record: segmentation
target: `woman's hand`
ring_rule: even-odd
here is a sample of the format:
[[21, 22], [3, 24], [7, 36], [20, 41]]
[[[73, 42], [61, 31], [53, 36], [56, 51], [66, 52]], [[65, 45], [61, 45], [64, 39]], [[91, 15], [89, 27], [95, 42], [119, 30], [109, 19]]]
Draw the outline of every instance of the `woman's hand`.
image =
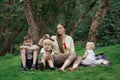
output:
[[70, 53], [71, 54], [77, 54], [75, 52], [71, 50]]

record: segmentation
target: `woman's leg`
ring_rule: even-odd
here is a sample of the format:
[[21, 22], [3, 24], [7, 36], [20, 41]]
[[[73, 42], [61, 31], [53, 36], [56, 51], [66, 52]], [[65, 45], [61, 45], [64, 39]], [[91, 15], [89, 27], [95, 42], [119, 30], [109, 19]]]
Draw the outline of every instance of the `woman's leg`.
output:
[[60, 67], [64, 64], [65, 60], [69, 57], [69, 54], [68, 54], [57, 53], [53, 55], [54, 64], [56, 67]]
[[64, 71], [64, 69], [68, 66], [75, 60], [76, 56], [76, 54], [70, 54], [66, 61], [65, 61], [63, 65], [60, 69], [60, 70]]
[[80, 64], [82, 60], [82, 57], [81, 56], [77, 56], [77, 57], [73, 64], [72, 68], [69, 68], [69, 70], [73, 71], [77, 69]]
[[62, 71], [64, 71], [64, 67], [65, 68], [71, 64], [74, 60], [76, 58], [76, 54], [64, 54], [60, 53], [62, 54], [57, 54], [53, 55], [54, 63], [54, 65], [61, 65], [63, 66], [59, 69]]

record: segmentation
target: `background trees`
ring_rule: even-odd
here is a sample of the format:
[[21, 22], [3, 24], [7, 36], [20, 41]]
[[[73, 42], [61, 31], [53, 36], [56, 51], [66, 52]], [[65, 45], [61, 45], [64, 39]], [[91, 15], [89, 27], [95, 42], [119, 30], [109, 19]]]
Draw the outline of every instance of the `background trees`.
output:
[[[95, 41], [98, 46], [103, 45], [115, 44], [119, 43], [120, 37], [120, 11], [119, 5], [120, 7], [120, 1], [118, 0], [110, 0], [112, 1], [106, 0], [22, 0], [1, 0], [0, 3], [0, 43], [0, 55], [5, 55], [6, 52], [8, 52], [14, 53], [19, 52], [14, 50], [19, 50], [19, 45], [22, 44], [23, 37], [27, 34], [32, 35], [37, 44], [37, 41], [44, 35], [42, 34], [48, 33], [51, 35], [55, 34], [55, 29], [56, 25], [60, 22], [64, 22], [67, 26], [67, 34], [68, 34], [72, 35], [75, 41], [85, 41], [95, 38], [93, 41]], [[97, 30], [95, 29], [93, 23], [94, 25], [95, 18], [93, 21], [94, 16], [98, 13], [96, 12], [99, 11], [99, 5], [100, 5], [102, 1], [107, 1], [109, 5], [103, 6], [103, 10], [105, 6], [106, 7], [105, 14], [100, 16], [99, 14], [98, 17], [100, 18], [100, 22], [98, 26], [100, 28]], [[90, 34], [94, 31], [92, 30], [93, 28], [96, 33], [92, 34]], [[104, 10], [101, 11], [104, 12]], [[90, 28], [91, 26], [91, 30]]]
[[104, 18], [108, 10], [110, 2], [110, 0], [101, 0], [101, 3], [100, 1], [99, 6], [97, 10], [93, 21], [91, 25], [90, 31], [89, 32], [87, 41], [91, 41], [96, 42], [97, 40], [97, 36], [100, 25], [101, 24], [103, 20], [101, 19], [105, 19]]

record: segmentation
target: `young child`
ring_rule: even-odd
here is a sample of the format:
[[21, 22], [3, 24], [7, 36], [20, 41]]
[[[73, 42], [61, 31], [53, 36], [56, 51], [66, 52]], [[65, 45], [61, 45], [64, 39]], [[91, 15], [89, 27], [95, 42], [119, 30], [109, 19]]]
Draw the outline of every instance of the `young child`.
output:
[[[54, 53], [52, 51], [52, 41], [49, 39], [44, 39], [42, 43], [43, 45], [43, 47], [40, 52], [41, 54], [41, 62], [42, 62], [40, 65], [43, 65], [41, 64], [43, 63], [44, 68], [45, 68], [46, 64], [47, 61], [48, 63], [48, 64], [50, 67], [50, 69], [54, 69], [53, 60], [52, 55], [54, 55]], [[43, 70], [44, 70], [44, 69], [43, 69]]]
[[86, 50], [83, 57], [82, 58], [82, 64], [87, 66], [91, 66], [95, 64], [95, 54], [93, 50], [95, 47], [95, 46], [94, 42], [87, 42], [86, 46]]
[[81, 64], [85, 66], [91, 66], [95, 64], [95, 54], [93, 50], [95, 47], [95, 46], [94, 42], [87, 42], [86, 45], [86, 50], [82, 58], [79, 56], [79, 62], [76, 62], [79, 64], [75, 64], [71, 67], [73, 68], [69, 68], [70, 71], [78, 70], [79, 68], [77, 67]]
[[33, 44], [33, 41], [31, 37], [30, 36], [26, 36], [25, 35], [23, 44], [24, 45], [20, 46], [20, 51], [22, 63], [22, 66], [21, 71], [23, 72], [27, 70], [27, 68], [33, 70], [35, 70], [37, 66], [37, 60], [39, 48], [38, 46]]

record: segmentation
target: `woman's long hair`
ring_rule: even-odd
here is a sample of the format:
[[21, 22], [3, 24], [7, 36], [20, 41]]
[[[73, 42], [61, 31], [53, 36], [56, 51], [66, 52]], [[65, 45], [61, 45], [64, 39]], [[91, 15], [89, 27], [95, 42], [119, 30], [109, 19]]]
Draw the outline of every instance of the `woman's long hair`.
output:
[[[60, 34], [59, 35], [57, 31], [56, 34], [57, 37], [56, 37], [59, 48], [60, 52], [63, 53], [64, 53], [63, 44], [63, 39]], [[63, 26], [63, 28], [67, 29], [66, 28], [66, 26], [64, 24], [58, 23]]]

